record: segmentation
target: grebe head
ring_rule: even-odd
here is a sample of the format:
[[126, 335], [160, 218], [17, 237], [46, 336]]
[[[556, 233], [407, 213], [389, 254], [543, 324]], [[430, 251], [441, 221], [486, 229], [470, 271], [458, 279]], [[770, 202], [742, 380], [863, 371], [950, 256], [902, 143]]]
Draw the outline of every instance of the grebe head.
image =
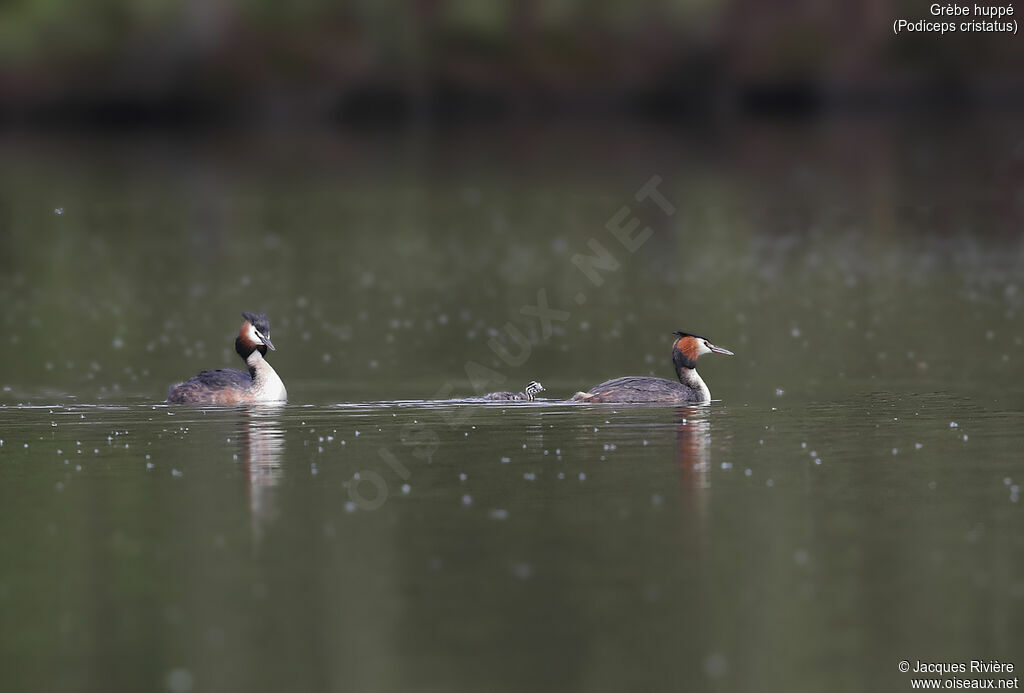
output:
[[677, 337], [672, 347], [673, 361], [678, 374], [681, 368], [696, 369], [696, 362], [701, 355], [711, 353], [727, 355], [735, 355], [731, 351], [713, 344], [706, 338], [698, 335], [678, 331], [673, 333]]
[[532, 400], [533, 397], [539, 393], [545, 391], [545, 388], [537, 381], [531, 381], [525, 386], [524, 393]]
[[261, 313], [257, 314], [243, 311], [242, 315], [244, 319], [235, 342], [236, 346], [236, 351], [243, 359], [247, 359], [255, 351], [259, 351], [262, 356], [266, 356], [267, 350], [276, 350], [270, 339], [270, 329], [269, 320], [266, 315]]

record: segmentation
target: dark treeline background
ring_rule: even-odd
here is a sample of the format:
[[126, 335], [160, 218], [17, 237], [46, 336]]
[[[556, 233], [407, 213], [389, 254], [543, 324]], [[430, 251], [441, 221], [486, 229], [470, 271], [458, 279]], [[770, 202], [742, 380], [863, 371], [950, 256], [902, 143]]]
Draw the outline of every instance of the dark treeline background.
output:
[[119, 128], [139, 124], [211, 124], [320, 122], [346, 124], [467, 121], [576, 115], [663, 117], [849, 111], [1017, 108], [1024, 104], [1020, 40], [1011, 34], [893, 34], [894, 18], [932, 19], [927, 2], [870, 0], [836, 4], [805, 0], [662, 0], [638, 3], [603, 0], [375, 0], [278, 2], [229, 0], [77, 0], [8, 0], [0, 10], [0, 124], [87, 125]]

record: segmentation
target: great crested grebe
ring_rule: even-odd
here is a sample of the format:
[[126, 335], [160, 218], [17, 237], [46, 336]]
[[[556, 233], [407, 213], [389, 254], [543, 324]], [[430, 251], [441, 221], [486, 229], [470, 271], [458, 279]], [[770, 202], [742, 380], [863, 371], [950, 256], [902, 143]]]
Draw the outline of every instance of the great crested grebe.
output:
[[526, 386], [523, 392], [496, 392], [487, 394], [482, 399], [492, 401], [534, 401], [537, 394], [546, 390], [538, 381], [531, 381]]
[[569, 401], [599, 403], [702, 403], [711, 401], [710, 391], [696, 370], [696, 362], [701, 355], [710, 353], [733, 355], [731, 351], [714, 345], [704, 337], [683, 332], [674, 332], [677, 337], [672, 346], [672, 358], [679, 382], [653, 377], [622, 377], [607, 381], [592, 388], [587, 392], [579, 392]]
[[170, 387], [166, 401], [174, 403], [192, 403], [222, 405], [269, 402], [284, 402], [287, 398], [287, 392], [281, 378], [265, 359], [267, 351], [275, 349], [270, 340], [270, 325], [266, 315], [242, 312], [244, 320], [235, 340], [236, 353], [247, 363], [248, 371], [228, 369], [204, 370], [186, 382]]

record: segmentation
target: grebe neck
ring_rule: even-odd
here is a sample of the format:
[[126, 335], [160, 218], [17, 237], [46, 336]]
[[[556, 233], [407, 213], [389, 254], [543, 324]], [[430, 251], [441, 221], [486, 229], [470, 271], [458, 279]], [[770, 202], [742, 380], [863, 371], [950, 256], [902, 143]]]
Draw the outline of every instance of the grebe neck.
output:
[[258, 380], [264, 367], [269, 367], [269, 365], [258, 350], [253, 350], [245, 359], [246, 364], [249, 372], [254, 381]]
[[680, 383], [690, 388], [696, 392], [701, 393], [701, 397], [699, 401], [710, 401], [711, 399], [709, 388], [698, 373], [696, 369], [683, 366], [677, 366], [677, 375]]
[[254, 350], [245, 360], [252, 380], [257, 399], [269, 401], [283, 401], [287, 399], [287, 393], [282, 380], [273, 368], [264, 358], [260, 350]]

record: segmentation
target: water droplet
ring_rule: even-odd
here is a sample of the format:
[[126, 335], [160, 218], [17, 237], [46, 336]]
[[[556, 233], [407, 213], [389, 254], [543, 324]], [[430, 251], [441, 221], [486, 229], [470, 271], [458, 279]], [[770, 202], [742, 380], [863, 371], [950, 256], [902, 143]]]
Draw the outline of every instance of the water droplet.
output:
[[172, 693], [188, 693], [192, 688], [194, 683], [192, 674], [186, 669], [182, 668], [178, 668], [170, 671], [165, 678], [165, 684], [168, 690]]
[[518, 562], [512, 565], [512, 572], [515, 577], [522, 580], [529, 579], [533, 574], [533, 568], [528, 563], [522, 562]]
[[712, 653], [707, 656], [704, 662], [704, 670], [707, 676], [713, 678], [718, 678], [725, 674], [728, 667], [726, 657], [720, 653]]

